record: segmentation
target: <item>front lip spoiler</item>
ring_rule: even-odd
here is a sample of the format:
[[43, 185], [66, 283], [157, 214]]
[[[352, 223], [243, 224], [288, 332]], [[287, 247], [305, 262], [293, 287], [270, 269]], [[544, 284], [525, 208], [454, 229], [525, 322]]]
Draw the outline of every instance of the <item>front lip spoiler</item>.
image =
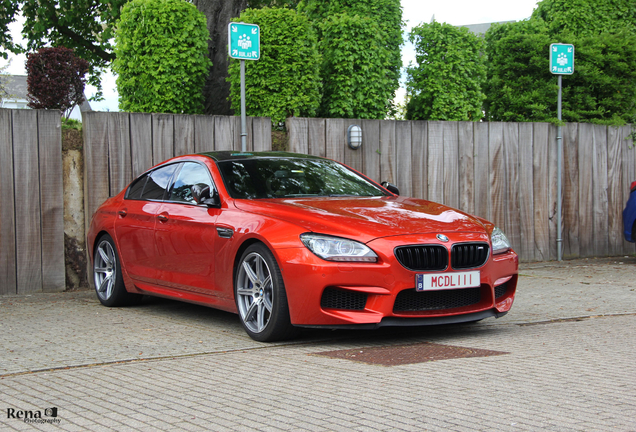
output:
[[492, 309], [484, 311], [467, 314], [439, 317], [417, 318], [408, 318], [386, 317], [382, 319], [379, 323], [365, 324], [324, 325], [298, 325], [298, 327], [307, 328], [338, 329], [353, 329], [358, 330], [367, 329], [371, 330], [383, 327], [407, 327], [450, 324], [456, 324], [476, 321], [491, 317], [500, 318], [507, 314], [507, 312], [499, 312], [495, 309]]

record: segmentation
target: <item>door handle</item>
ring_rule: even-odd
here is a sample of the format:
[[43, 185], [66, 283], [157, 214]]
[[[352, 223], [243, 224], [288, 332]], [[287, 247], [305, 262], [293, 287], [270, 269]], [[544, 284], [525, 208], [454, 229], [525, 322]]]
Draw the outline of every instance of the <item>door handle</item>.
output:
[[157, 217], [160, 222], [166, 222], [168, 219], [167, 215], [163, 214], [159, 214]]
[[118, 211], [119, 216], [123, 217], [122, 218], [126, 216], [127, 214], [127, 210], [125, 209], [123, 209]]

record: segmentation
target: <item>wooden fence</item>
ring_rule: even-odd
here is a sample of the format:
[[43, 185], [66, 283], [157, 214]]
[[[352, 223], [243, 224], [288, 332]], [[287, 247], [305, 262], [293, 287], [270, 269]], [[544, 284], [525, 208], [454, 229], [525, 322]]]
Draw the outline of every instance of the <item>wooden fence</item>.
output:
[[[291, 151], [325, 156], [342, 161], [377, 180], [388, 180], [398, 185], [402, 194], [441, 202], [493, 221], [505, 231], [524, 262], [556, 259], [556, 127], [545, 123], [490, 123], [357, 120], [292, 118], [287, 121]], [[63, 214], [63, 192], [60, 115], [53, 111], [17, 110], [0, 109], [0, 294], [57, 291], [65, 289]], [[176, 155], [216, 150], [240, 150], [240, 119], [236, 117], [88, 112], [83, 117], [85, 163], [85, 226], [89, 224], [93, 212], [105, 199], [117, 193], [137, 175], [159, 162]], [[636, 151], [627, 137], [631, 131], [630, 126], [620, 128], [583, 124], [567, 124], [564, 128], [563, 225], [564, 252], [565, 258], [635, 254], [636, 248], [623, 240], [621, 213], [627, 199], [629, 183], [636, 179]], [[269, 118], [248, 118], [247, 150], [271, 150], [271, 124]], [[346, 132], [349, 124], [361, 125], [364, 143], [359, 151], [350, 150], [346, 145]]]
[[62, 154], [61, 143], [61, 117], [58, 111], [0, 109], [0, 294], [23, 294], [31, 292], [46, 292], [63, 291], [65, 287]]
[[[84, 165], [85, 225], [87, 231], [94, 211], [110, 196], [116, 195], [133, 179], [154, 165], [174, 156], [217, 150], [241, 150], [241, 136], [240, 117], [162, 114], [83, 112], [84, 151]], [[271, 150], [271, 120], [267, 118], [257, 118], [247, 117], [247, 151], [260, 151]]]
[[[324, 156], [341, 161], [363, 172], [377, 181], [387, 180], [397, 185], [402, 195], [432, 200], [486, 218], [502, 228], [523, 261], [544, 261], [556, 259], [557, 217], [557, 166], [556, 127], [547, 123], [483, 123], [461, 122], [358, 120], [291, 118], [287, 121], [290, 151]], [[611, 127], [587, 124], [568, 124], [563, 127], [564, 162], [563, 169], [563, 249], [565, 258], [635, 254], [634, 244], [624, 241], [622, 234], [622, 211], [629, 195], [629, 184], [636, 179], [636, 150], [628, 137], [632, 127]], [[352, 123], [362, 127], [363, 144], [359, 150], [350, 150], [346, 144], [346, 131]]]

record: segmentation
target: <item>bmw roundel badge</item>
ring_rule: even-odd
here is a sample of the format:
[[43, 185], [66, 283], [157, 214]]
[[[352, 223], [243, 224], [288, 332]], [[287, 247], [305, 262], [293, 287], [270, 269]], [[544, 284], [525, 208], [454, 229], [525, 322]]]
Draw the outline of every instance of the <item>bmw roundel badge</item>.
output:
[[450, 239], [446, 236], [442, 234], [437, 234], [437, 239], [443, 242], [448, 242], [449, 240]]

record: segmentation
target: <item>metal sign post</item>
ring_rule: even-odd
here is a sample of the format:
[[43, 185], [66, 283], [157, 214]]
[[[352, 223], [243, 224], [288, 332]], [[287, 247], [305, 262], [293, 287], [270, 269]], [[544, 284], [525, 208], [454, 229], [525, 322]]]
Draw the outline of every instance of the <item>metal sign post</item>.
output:
[[562, 129], [561, 123], [562, 117], [562, 75], [570, 75], [574, 73], [574, 46], [570, 44], [551, 44], [550, 49], [550, 73], [558, 75], [558, 90], [557, 115], [559, 123], [557, 127], [557, 153], [558, 157], [557, 162], [557, 224], [557, 257], [558, 261], [562, 261], [563, 254], [562, 223], [562, 166], [563, 162]]
[[240, 70], [241, 114], [241, 151], [246, 152], [246, 139], [247, 135], [246, 126], [245, 65], [245, 60], [258, 60], [260, 57], [260, 27], [254, 24], [238, 23], [231, 22], [228, 26], [229, 56], [232, 58], [240, 60]]

